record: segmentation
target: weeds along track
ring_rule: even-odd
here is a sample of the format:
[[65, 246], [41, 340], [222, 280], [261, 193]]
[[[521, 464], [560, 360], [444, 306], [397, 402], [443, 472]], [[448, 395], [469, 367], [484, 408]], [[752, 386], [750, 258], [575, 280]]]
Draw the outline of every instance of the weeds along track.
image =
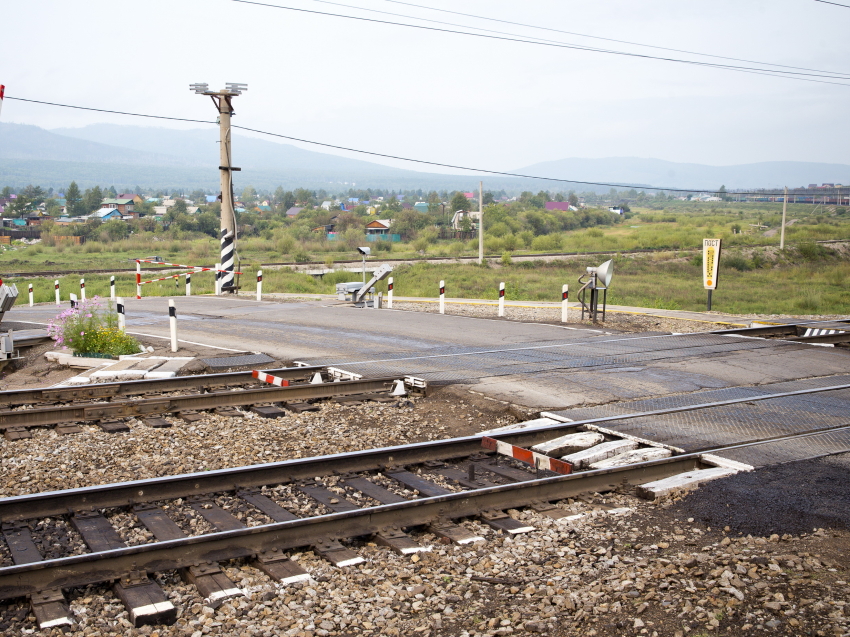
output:
[[[72, 624], [63, 590], [110, 581], [134, 625], [174, 622], [178, 611], [152, 574], [175, 570], [213, 606], [245, 592], [222, 571], [222, 562], [243, 560], [283, 586], [311, 577], [287, 552], [307, 547], [337, 567], [354, 567], [364, 561], [356, 549], [363, 538], [405, 556], [431, 550], [431, 541], [465, 544], [484, 540], [464, 520], [472, 518], [502, 533], [516, 535], [534, 530], [533, 522], [515, 520], [507, 511], [522, 508], [553, 520], [569, 521], [569, 513], [554, 503], [586, 493], [616, 491], [650, 498], [749, 468], [715, 456], [727, 449], [776, 441], [777, 437], [743, 441], [736, 445], [688, 453], [600, 428], [607, 421], [703, 410], [760, 398], [706, 403], [576, 422], [532, 421], [473, 436], [214, 471], [11, 497], [0, 501], [3, 542], [0, 548], [0, 599], [28, 598], [41, 628]], [[583, 451], [562, 456], [557, 473], [541, 469], [541, 460], [563, 453], [566, 437], [592, 438]], [[785, 442], [850, 428], [848, 423], [781, 437]], [[790, 392], [788, 396], [846, 390], [847, 384]], [[629, 450], [631, 465], [622, 456], [608, 457], [601, 450], [620, 446]], [[602, 457], [601, 465], [582, 462], [581, 455]]]

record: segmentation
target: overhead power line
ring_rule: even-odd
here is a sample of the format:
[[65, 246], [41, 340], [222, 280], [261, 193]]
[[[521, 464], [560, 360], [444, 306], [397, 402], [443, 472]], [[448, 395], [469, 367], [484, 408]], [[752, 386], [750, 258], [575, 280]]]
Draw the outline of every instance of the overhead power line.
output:
[[[657, 186], [640, 186], [611, 182], [603, 182], [547, 177], [450, 164], [358, 149], [281, 134], [232, 124], [231, 128], [238, 129], [292, 141], [350, 152], [432, 166], [504, 176], [563, 183], [591, 185], [618, 188], [688, 193], [701, 192], [717, 192], [714, 188], [693, 188], [689, 189]], [[6, 99], [73, 109], [158, 119], [209, 124], [218, 124], [213, 121], [144, 114], [88, 107], [14, 97], [6, 95]], [[783, 192], [749, 191], [737, 191], [729, 194], [749, 194], [767, 196], [780, 196]]]
[[746, 73], [843, 86], [850, 86], [847, 82], [839, 81], [835, 82], [827, 80], [849, 80], [849, 77], [835, 74], [790, 71], [704, 62], [607, 49], [602, 49], [580, 45], [535, 39], [526, 39], [520, 36], [514, 37], [464, 31], [390, 21], [286, 6], [266, 3], [253, 0], [231, 0], [238, 3], [310, 14], [340, 18], [415, 29], [527, 44], [575, 50], [642, 59], [661, 61]]
[[[825, 71], [814, 69], [732, 57], [694, 51], [673, 48], [587, 34], [531, 24], [466, 13], [407, 2], [400, 0], [384, 0], [387, 2], [432, 11], [456, 15], [534, 29], [598, 40], [687, 54], [767, 66], [807, 71], [814, 71], [822, 73], [830, 73], [836, 75], [850, 75], [845, 73]], [[327, 0], [315, 0], [315, 1], [333, 4]]]
[[827, 0], [815, 0], [815, 1], [828, 4], [845, 8], [850, 8], [850, 5], [847, 5], [834, 2], [831, 2]]

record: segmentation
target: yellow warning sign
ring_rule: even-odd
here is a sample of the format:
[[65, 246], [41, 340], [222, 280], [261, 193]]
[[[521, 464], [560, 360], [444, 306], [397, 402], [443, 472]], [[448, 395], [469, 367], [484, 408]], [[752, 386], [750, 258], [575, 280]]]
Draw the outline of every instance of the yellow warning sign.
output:
[[720, 252], [721, 239], [703, 239], [703, 265], [704, 287], [707, 289], [716, 289]]

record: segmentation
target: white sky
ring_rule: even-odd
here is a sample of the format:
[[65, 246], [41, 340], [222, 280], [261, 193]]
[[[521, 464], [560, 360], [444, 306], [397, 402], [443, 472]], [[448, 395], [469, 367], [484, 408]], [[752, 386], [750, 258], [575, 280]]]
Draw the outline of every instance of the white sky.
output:
[[[503, 170], [566, 157], [634, 156], [719, 165], [778, 160], [848, 163], [850, 88], [661, 62], [415, 30], [241, 4], [227, 0], [84, 0], [0, 0], [0, 79], [8, 95], [87, 106], [213, 120], [215, 113], [209, 100], [189, 92], [188, 85], [199, 80], [219, 89], [227, 81], [247, 82], [250, 90], [236, 100], [236, 124], [350, 147], [450, 163]], [[420, 4], [600, 36], [789, 65], [850, 72], [850, 10], [810, 0], [572, 0], [410, 0]], [[102, 122], [181, 127], [192, 126], [5, 101], [2, 120], [53, 128]], [[695, 59], [690, 56], [430, 12], [381, 0], [338, 0], [347, 4], [581, 44]], [[315, 10], [400, 20], [308, 0], [267, 0], [272, 3]], [[406, 168], [433, 171], [413, 164], [393, 163]]]

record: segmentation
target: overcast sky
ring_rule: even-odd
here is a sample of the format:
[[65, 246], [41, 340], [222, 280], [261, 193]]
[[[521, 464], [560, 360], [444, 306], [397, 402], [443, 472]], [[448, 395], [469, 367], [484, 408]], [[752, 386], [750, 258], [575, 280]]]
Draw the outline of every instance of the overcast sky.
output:
[[[850, 86], [837, 86], [649, 60], [419, 30], [242, 4], [227, 0], [85, 0], [80, 3], [63, 0], [0, 1], [3, 35], [0, 39], [0, 80], [9, 96], [180, 117], [215, 119], [210, 99], [192, 94], [187, 85], [200, 81], [219, 89], [227, 81], [248, 82], [249, 91], [236, 99], [236, 124], [333, 144], [449, 163], [504, 170], [567, 157], [634, 156], [719, 165], [775, 160], [848, 163]], [[810, 0], [465, 0], [409, 0], [417, 4], [613, 39], [850, 74], [850, 9]], [[344, 4], [569, 43], [663, 56], [739, 64], [424, 10], [385, 0], [338, 0]], [[102, 122], [180, 127], [193, 126], [6, 101], [1, 120], [53, 128]], [[420, 24], [428, 23], [307, 0], [267, 0], [273, 4]], [[429, 167], [382, 161], [412, 169], [434, 171]]]

